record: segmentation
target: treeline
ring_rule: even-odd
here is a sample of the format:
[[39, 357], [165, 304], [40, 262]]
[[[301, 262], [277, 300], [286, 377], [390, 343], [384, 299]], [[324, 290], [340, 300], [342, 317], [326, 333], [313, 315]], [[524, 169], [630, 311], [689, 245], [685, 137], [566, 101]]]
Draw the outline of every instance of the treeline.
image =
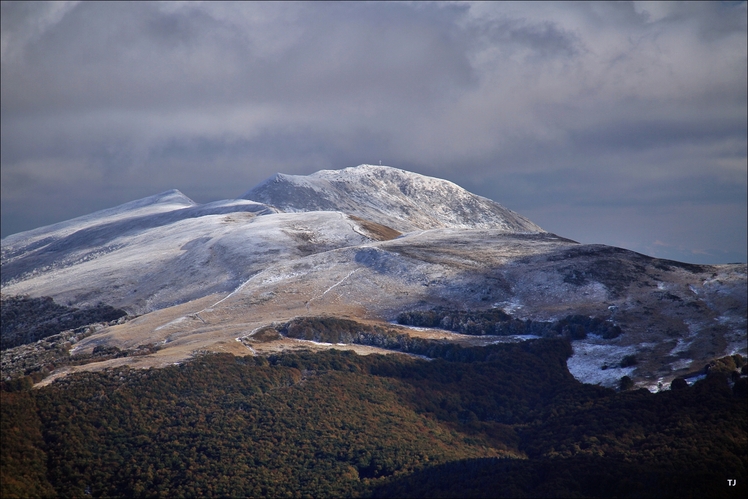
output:
[[32, 343], [44, 338], [55, 335], [63, 331], [76, 328], [93, 323], [114, 321], [128, 314], [124, 311], [101, 303], [93, 307], [81, 309], [56, 304], [51, 297], [32, 298], [27, 296], [9, 296], [3, 295], [0, 302], [0, 351], [21, 345]]
[[[748, 457], [746, 397], [736, 381], [732, 390], [723, 369], [712, 369], [706, 379], [679, 390], [652, 394], [645, 390], [620, 392], [576, 382], [565, 367], [570, 348], [565, 339], [541, 340], [471, 349], [474, 358], [424, 360], [400, 355], [361, 355], [337, 351], [283, 353], [266, 357], [236, 357], [225, 354], [204, 355], [182, 365], [153, 370], [120, 369], [71, 375], [41, 389], [2, 392], [2, 497], [56, 496], [63, 497], [281, 497], [431, 497], [742, 497], [746, 492]], [[737, 486], [728, 488], [727, 479], [736, 480]]]
[[424, 311], [418, 310], [404, 312], [398, 315], [397, 322], [403, 325], [432, 328], [439, 328], [464, 334], [475, 335], [509, 335], [564, 336], [572, 340], [583, 339], [589, 334], [595, 334], [601, 336], [605, 339], [611, 339], [619, 336], [622, 332], [620, 327], [600, 318], [580, 315], [570, 315], [558, 321], [548, 322], [516, 319], [498, 309], [493, 309], [482, 311], [462, 311], [438, 308]]

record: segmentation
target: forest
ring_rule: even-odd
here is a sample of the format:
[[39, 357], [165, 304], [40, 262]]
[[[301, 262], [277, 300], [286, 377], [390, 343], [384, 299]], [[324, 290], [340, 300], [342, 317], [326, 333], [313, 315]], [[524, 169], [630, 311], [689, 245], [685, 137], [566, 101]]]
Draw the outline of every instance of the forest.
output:
[[[575, 381], [565, 366], [572, 347], [565, 337], [471, 348], [430, 360], [402, 354], [360, 356], [349, 351], [290, 352], [264, 357], [206, 354], [164, 369], [138, 370], [126, 368], [72, 375], [36, 390], [28, 377], [2, 384], [2, 468], [0, 476], [2, 497], [655, 497], [743, 497], [748, 490], [748, 394], [743, 357], [732, 356], [708, 366], [706, 378], [693, 384], [674, 383], [674, 389], [653, 394], [645, 390], [616, 391]], [[303, 335], [304, 323], [288, 326]]]
[[399, 324], [419, 327], [440, 328], [464, 334], [477, 335], [521, 335], [554, 336], [561, 335], [574, 340], [583, 339], [589, 334], [596, 334], [605, 339], [617, 338], [622, 332], [620, 327], [600, 318], [581, 315], [569, 315], [558, 321], [548, 322], [517, 319], [512, 317], [499, 309], [475, 311], [452, 310], [441, 308], [430, 310], [416, 310], [400, 313], [396, 319]]

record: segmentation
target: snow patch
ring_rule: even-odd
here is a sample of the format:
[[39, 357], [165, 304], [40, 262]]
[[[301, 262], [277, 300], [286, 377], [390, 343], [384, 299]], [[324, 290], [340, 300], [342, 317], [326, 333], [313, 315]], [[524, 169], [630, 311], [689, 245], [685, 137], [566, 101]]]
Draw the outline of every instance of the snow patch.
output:
[[680, 337], [677, 341], [676, 345], [669, 353], [670, 356], [677, 356], [679, 353], [684, 352], [688, 349], [693, 342], [693, 340], [688, 341], [690, 338], [685, 339]]
[[185, 321], [188, 320], [186, 319], [188, 318], [183, 316], [173, 320], [163, 325], [156, 328], [155, 327], [155, 331], [156, 331], [167, 328]]
[[672, 370], [675, 371], [686, 369], [690, 368], [693, 361], [694, 360], [690, 359], [684, 358], [670, 364]]
[[491, 306], [494, 308], [499, 308], [505, 313], [509, 315], [513, 315], [517, 311], [523, 308], [522, 304], [515, 300], [512, 301], [495, 303]]
[[[567, 361], [568, 370], [580, 382], [591, 384], [599, 384], [606, 387], [614, 388], [618, 386], [621, 377], [631, 375], [636, 368], [633, 366], [624, 368], [620, 367], [620, 362], [625, 356], [635, 354], [637, 350], [637, 345], [622, 346], [607, 344], [594, 344], [579, 341], [573, 343], [574, 354]], [[608, 366], [604, 370], [603, 366]]]
[[539, 338], [539, 336], [533, 335], [508, 335], [506, 336], [502, 336], [495, 340], [491, 342], [491, 344], [506, 343], [515, 342], [519, 342], [531, 340], [535, 340]]

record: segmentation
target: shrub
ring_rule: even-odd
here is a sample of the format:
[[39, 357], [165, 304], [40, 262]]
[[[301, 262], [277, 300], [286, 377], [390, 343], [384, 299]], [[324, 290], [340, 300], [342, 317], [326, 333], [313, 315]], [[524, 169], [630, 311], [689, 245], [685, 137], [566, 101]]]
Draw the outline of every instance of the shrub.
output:
[[626, 391], [630, 390], [634, 388], [634, 383], [632, 379], [628, 376], [623, 376], [620, 380], [620, 381], [619, 385], [620, 391]]

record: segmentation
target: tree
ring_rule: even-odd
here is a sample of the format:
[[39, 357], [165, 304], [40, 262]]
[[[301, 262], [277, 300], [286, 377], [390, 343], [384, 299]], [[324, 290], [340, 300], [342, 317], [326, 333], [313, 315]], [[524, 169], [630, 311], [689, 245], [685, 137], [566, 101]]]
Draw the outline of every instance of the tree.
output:
[[620, 391], [626, 391], [630, 390], [634, 388], [634, 383], [632, 379], [628, 376], [624, 376], [620, 379], [620, 383], [619, 385]]

